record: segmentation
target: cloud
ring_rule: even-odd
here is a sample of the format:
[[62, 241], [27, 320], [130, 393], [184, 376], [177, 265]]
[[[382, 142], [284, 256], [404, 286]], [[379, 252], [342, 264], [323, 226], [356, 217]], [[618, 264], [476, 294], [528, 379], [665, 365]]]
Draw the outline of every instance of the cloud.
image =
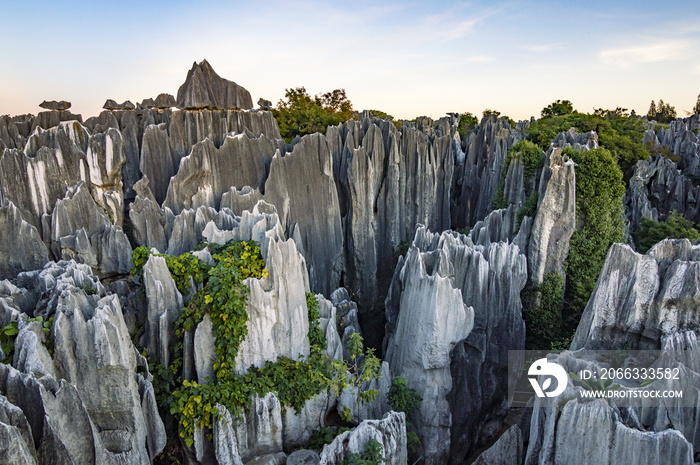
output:
[[552, 51], [556, 48], [555, 44], [531, 44], [529, 45], [520, 45], [517, 47], [528, 52], [539, 53], [544, 53]]
[[667, 40], [665, 41], [659, 41], [627, 47], [610, 48], [600, 52], [599, 56], [605, 63], [621, 67], [625, 67], [636, 64], [645, 63], [650, 63], [679, 60], [684, 58], [692, 45], [688, 40]]
[[492, 56], [480, 55], [477, 55], [469, 57], [465, 60], [468, 62], [477, 63], [489, 63], [495, 61], [496, 58]]

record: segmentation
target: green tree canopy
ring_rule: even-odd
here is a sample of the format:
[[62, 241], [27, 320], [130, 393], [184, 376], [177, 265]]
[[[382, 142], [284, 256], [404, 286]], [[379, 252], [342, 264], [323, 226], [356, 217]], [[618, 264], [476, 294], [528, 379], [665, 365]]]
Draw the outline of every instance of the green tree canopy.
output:
[[568, 333], [573, 333], [592, 292], [611, 244], [624, 240], [623, 199], [625, 189], [622, 173], [610, 151], [603, 148], [580, 152], [568, 148], [563, 152], [576, 162], [576, 214], [578, 226], [570, 241], [570, 250], [566, 262], [566, 274], [567, 274], [564, 321]]
[[574, 113], [574, 110], [572, 102], [568, 100], [561, 100], [557, 99], [557, 100], [541, 110], [542, 119], [543, 118], [554, 116], [559, 116]]
[[344, 89], [337, 89], [323, 94], [319, 94], [312, 98], [303, 86], [285, 90], [285, 100], [280, 100], [276, 108], [272, 109], [273, 114], [278, 124], [282, 137], [289, 142], [298, 135], [312, 134], [316, 132], [325, 133], [327, 126], [336, 125], [353, 117], [353, 110], [352, 103], [347, 97]]
[[665, 222], [658, 222], [643, 216], [638, 230], [633, 233], [633, 237], [637, 246], [637, 250], [641, 253], [645, 253], [654, 245], [662, 240], [667, 238], [678, 239], [687, 238], [692, 242], [696, 241], [700, 237], [700, 233], [695, 229], [693, 223], [685, 218], [677, 212], [673, 211]]
[[655, 106], [653, 99], [651, 102], [650, 108], [647, 114], [647, 118], [650, 120], [654, 120], [660, 123], [669, 123], [677, 118], [677, 114], [675, 108], [669, 104], [664, 103], [661, 98]]
[[699, 94], [695, 105], [693, 109], [693, 114], [700, 114], [700, 96]]

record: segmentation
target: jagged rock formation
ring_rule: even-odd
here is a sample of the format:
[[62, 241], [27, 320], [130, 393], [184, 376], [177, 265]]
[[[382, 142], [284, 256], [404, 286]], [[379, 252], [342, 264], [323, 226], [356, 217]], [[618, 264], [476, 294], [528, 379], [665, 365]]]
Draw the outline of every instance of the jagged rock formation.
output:
[[[420, 227], [406, 258], [400, 258], [387, 301], [387, 336], [385, 340], [385, 357], [394, 375], [404, 377], [410, 386], [418, 389], [424, 399], [415, 423], [423, 442], [424, 452], [429, 463], [441, 463], [447, 460], [461, 461], [478, 438], [478, 431], [502, 409], [507, 383], [504, 375], [508, 362], [507, 349], [523, 349], [525, 336], [519, 294], [527, 279], [526, 259], [513, 244], [497, 243], [476, 247], [468, 237], [454, 233], [432, 234]], [[488, 342], [498, 338], [498, 344]]]
[[381, 444], [383, 463], [390, 465], [398, 465], [407, 463], [406, 419], [403, 413], [389, 412], [380, 420], [364, 420], [356, 429], [344, 433], [335, 438], [331, 444], [324, 446], [320, 459], [320, 465], [338, 465], [351, 454], [360, 454], [364, 452], [367, 442], [372, 438]]
[[[132, 343], [116, 295], [108, 295], [88, 266], [69, 261], [50, 265], [42, 271], [20, 274], [16, 281], [23, 286], [26, 282], [33, 286], [20, 291], [16, 288], [11, 295], [12, 301], [24, 294], [24, 307], [31, 313], [18, 313], [20, 331], [13, 363], [19, 370], [7, 365], [0, 365], [0, 388], [5, 414], [10, 418], [1, 422], [14, 428], [10, 434], [19, 435], [26, 447], [19, 443], [12, 453], [29, 463], [119, 463], [148, 464], [165, 446], [165, 429], [155, 406], [155, 399], [147, 370], [145, 377], [137, 373], [137, 366], [146, 367]], [[32, 316], [56, 317], [52, 330], [53, 356], [45, 349], [46, 337], [34, 323], [27, 322], [27, 317]]]
[[572, 147], [576, 151], [590, 150], [598, 148], [598, 137], [595, 131], [579, 134], [576, 128], [572, 127], [567, 131], [559, 133], [552, 142], [552, 146], [560, 148]]
[[36, 228], [25, 221], [19, 211], [11, 201], [5, 200], [0, 207], [0, 235], [3, 239], [0, 243], [0, 279], [11, 278], [22, 272], [41, 268], [49, 260], [48, 251]]
[[163, 205], [168, 207], [176, 214], [187, 208], [196, 208], [202, 204], [219, 209], [222, 194], [234, 187], [250, 186], [255, 189], [260, 188], [266, 179], [271, 159], [277, 151], [283, 153], [284, 148], [282, 139], [273, 140], [261, 135], [256, 137], [250, 133], [226, 137], [224, 142], [218, 149], [208, 138], [194, 145], [190, 154], [179, 161], [179, 169], [168, 176], [169, 184]]
[[620, 348], [628, 343], [639, 349], [660, 349], [662, 338], [676, 332], [689, 330], [700, 331], [700, 314], [695, 310], [700, 290], [700, 247], [691, 245], [687, 239], [679, 240], [665, 240], [657, 244], [644, 255], [636, 253], [627, 245], [615, 244], [611, 247], [595, 288], [585, 309], [572, 343], [572, 349]]
[[196, 61], [188, 73], [185, 83], [179, 88], [177, 95], [177, 107], [181, 109], [199, 109], [203, 108], [224, 109], [253, 109], [251, 94], [247, 90], [235, 83], [222, 78], [216, 73], [207, 61], [204, 60], [197, 65]]
[[661, 156], [646, 160], [641, 160], [637, 163], [624, 198], [625, 208], [630, 229], [634, 231], [640, 226], [642, 216], [658, 221], [665, 221], [670, 213], [675, 210], [686, 218], [694, 222], [700, 220], [700, 188], [694, 186], [691, 180], [679, 170], [674, 162]]
[[497, 188], [502, 176], [502, 170], [509, 168], [503, 166], [509, 148], [523, 137], [519, 131], [511, 126], [507, 119], [490, 116], [483, 119], [466, 140], [465, 161], [455, 169], [455, 187], [452, 211], [452, 224], [456, 227], [463, 227], [472, 225], [481, 220], [492, 210]]
[[528, 248], [528, 261], [529, 277], [532, 281], [541, 283], [545, 275], [554, 272], [561, 272], [564, 268], [564, 262], [568, 254], [570, 239], [576, 227], [576, 195], [575, 172], [573, 160], [565, 160], [560, 150], [549, 149], [540, 181], [540, 192], [537, 211], [530, 234], [530, 240]]
[[65, 101], [48, 101], [44, 100], [39, 106], [42, 108], [50, 110], [68, 110], [71, 106], [71, 102]]
[[498, 440], [494, 445], [482, 453], [473, 463], [475, 465], [504, 465], [521, 464], [523, 460], [523, 443], [521, 430], [518, 425], [512, 425]]
[[681, 160], [679, 166], [684, 173], [696, 176], [700, 175], [700, 143], [698, 142], [697, 129], [700, 128], [700, 115], [695, 114], [689, 118], [679, 119], [670, 123], [667, 129], [661, 128], [656, 138], [659, 144], [668, 148], [676, 155], [680, 156]]
[[[688, 465], [693, 464], [693, 447], [678, 431], [672, 430], [657, 432], [647, 432], [628, 427], [621, 420], [620, 411], [601, 399], [584, 402], [577, 399], [560, 401], [555, 401], [552, 406], [546, 408], [538, 405], [537, 399], [531, 423], [530, 443], [525, 460], [525, 465], [544, 464], [606, 464], [635, 463], [646, 464], [669, 463]], [[567, 396], [566, 392], [556, 399], [561, 399]]]

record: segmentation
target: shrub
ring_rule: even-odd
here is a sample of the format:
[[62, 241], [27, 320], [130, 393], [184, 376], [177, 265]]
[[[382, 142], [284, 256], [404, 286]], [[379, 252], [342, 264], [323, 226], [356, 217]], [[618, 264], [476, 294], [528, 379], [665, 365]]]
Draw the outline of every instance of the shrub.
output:
[[526, 350], [548, 350], [561, 338], [563, 293], [564, 280], [562, 275], [558, 272], [553, 272], [545, 275], [541, 284], [531, 284], [522, 291], [521, 296], [523, 303], [523, 318], [526, 324]]
[[323, 134], [328, 126], [335, 125], [353, 118], [353, 111], [352, 104], [346, 95], [344, 89], [337, 89], [323, 94], [319, 94], [312, 98], [303, 86], [292, 89], [286, 89], [285, 94], [286, 101], [280, 100], [276, 108], [272, 109], [273, 115], [277, 121], [282, 137], [289, 143], [295, 137], [318, 132]]
[[384, 463], [383, 452], [383, 446], [376, 439], [370, 438], [366, 444], [364, 452], [361, 454], [357, 453], [351, 454], [341, 462], [341, 465], [377, 465]]
[[609, 248], [613, 243], [622, 241], [624, 237], [623, 207], [622, 200], [625, 190], [622, 180], [622, 173], [610, 152], [602, 147], [591, 151], [578, 152], [571, 149], [563, 151], [576, 162], [576, 206], [577, 228], [571, 237], [569, 254], [565, 263], [567, 280], [564, 315], [567, 332], [573, 333], [597, 280]]
[[685, 218], [677, 212], [673, 211], [665, 222], [658, 222], [646, 217], [642, 218], [639, 228], [633, 233], [633, 237], [637, 246], [637, 250], [642, 253], [646, 253], [651, 247], [662, 240], [667, 238], [676, 239], [686, 238], [693, 242], [700, 238], [700, 234], [694, 227], [693, 223]]

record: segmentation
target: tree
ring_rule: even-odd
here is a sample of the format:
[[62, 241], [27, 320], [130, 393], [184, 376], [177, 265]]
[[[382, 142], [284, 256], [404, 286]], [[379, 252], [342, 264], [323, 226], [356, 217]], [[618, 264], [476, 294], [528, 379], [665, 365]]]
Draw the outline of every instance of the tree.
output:
[[700, 235], [694, 227], [692, 222], [686, 219], [676, 211], [672, 211], [666, 222], [658, 222], [643, 216], [638, 230], [633, 233], [633, 237], [636, 243], [638, 251], [644, 254], [655, 244], [666, 238], [677, 239], [687, 238], [692, 242], [698, 239]]
[[344, 89], [337, 89], [323, 94], [319, 94], [312, 98], [307, 92], [304, 86], [285, 90], [285, 100], [279, 100], [277, 108], [271, 109], [278, 124], [282, 137], [289, 142], [295, 137], [316, 132], [325, 133], [327, 126], [338, 124], [352, 118], [353, 112], [352, 104], [347, 97]]
[[501, 115], [500, 111], [488, 109], [485, 109], [482, 113], [482, 117], [485, 118], [490, 116], [494, 116], [497, 118]]
[[664, 103], [664, 102], [661, 98], [656, 106], [654, 106], [654, 101], [652, 100], [649, 111], [647, 114], [647, 118], [650, 120], [654, 120], [660, 123], [669, 123], [677, 118], [677, 114], [675, 108], [669, 104]]
[[693, 109], [693, 114], [700, 114], [700, 95], [698, 95], [697, 101]]
[[574, 109], [571, 101], [567, 100], [561, 100], [557, 99], [557, 100], [541, 110], [542, 119], [543, 118], [554, 116], [559, 116], [574, 113]]
[[466, 140], [469, 134], [474, 128], [478, 124], [478, 120], [471, 112], [466, 112], [459, 115], [460, 119], [459, 122], [458, 131], [462, 140]]

